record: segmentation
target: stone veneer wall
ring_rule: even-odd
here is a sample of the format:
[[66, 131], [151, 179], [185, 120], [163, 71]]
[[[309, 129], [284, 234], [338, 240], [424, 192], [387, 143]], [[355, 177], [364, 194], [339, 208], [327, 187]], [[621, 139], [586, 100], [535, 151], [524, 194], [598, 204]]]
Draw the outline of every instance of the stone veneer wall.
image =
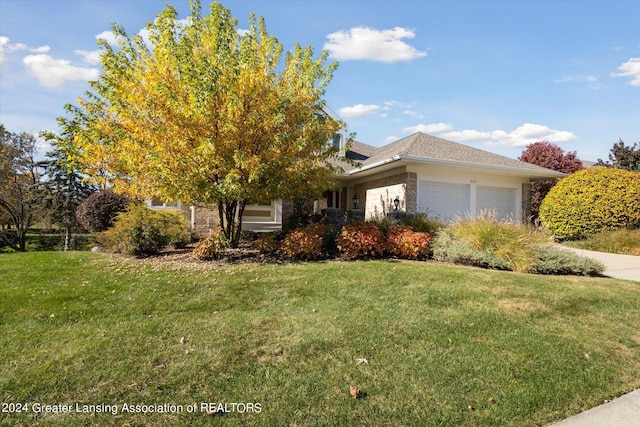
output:
[[[217, 206], [194, 206], [194, 222], [191, 223], [192, 229], [192, 234], [197, 238], [202, 238], [209, 235], [210, 230], [214, 230], [219, 224], [219, 216]], [[211, 229], [209, 228], [208, 219], [209, 217], [211, 220]], [[191, 222], [191, 217], [190, 215], [187, 222]]]
[[383, 189], [390, 186], [400, 184], [406, 184], [405, 193], [405, 206], [407, 212], [415, 212], [417, 209], [417, 174], [412, 172], [402, 172], [391, 175], [381, 177], [354, 186], [354, 191], [360, 198], [358, 206], [362, 207], [366, 206], [366, 191], [372, 189]]
[[522, 183], [522, 223], [528, 223], [532, 214], [531, 207], [531, 199], [532, 193], [531, 195], [532, 183]]

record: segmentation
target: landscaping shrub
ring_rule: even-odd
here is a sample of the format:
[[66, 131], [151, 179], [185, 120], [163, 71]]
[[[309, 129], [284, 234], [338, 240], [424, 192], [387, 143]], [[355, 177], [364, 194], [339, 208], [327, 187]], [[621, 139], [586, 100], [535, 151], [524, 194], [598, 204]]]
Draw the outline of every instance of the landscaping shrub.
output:
[[131, 204], [126, 211], [118, 214], [115, 219], [113, 227], [101, 233], [97, 237], [99, 243], [111, 250], [132, 255], [149, 255], [157, 253], [168, 245], [183, 246], [189, 242], [190, 237], [185, 220], [181, 213], [170, 209], [159, 211], [152, 210], [141, 204]]
[[501, 270], [510, 270], [509, 265], [504, 261], [498, 257], [490, 250], [478, 250], [474, 249], [467, 243], [455, 237], [451, 229], [443, 229], [438, 234], [432, 243], [433, 259], [439, 261], [462, 265]]
[[192, 253], [193, 257], [200, 260], [211, 260], [220, 258], [223, 253], [224, 249], [228, 248], [229, 246], [228, 242], [223, 233], [218, 229], [210, 235], [200, 240], [196, 245]]
[[337, 238], [337, 247], [346, 259], [352, 259], [371, 256], [379, 256], [383, 255], [386, 244], [385, 238], [383, 233], [374, 223], [368, 222], [364, 223], [360, 222], [345, 225]]
[[420, 213], [415, 213], [411, 214], [407, 214], [399, 217], [399, 224], [410, 228], [414, 231], [427, 233], [432, 236], [436, 235], [441, 230], [446, 227], [443, 223], [433, 218], [429, 218], [426, 214]]
[[426, 233], [416, 232], [408, 227], [400, 227], [396, 226], [390, 228], [387, 234], [387, 248], [390, 253], [401, 258], [416, 259], [426, 259], [429, 255], [431, 237]]
[[595, 260], [585, 257], [580, 256], [568, 250], [558, 248], [548, 245], [541, 245], [537, 251], [537, 259], [533, 268], [533, 272], [540, 274], [569, 275], [596, 275], [602, 273], [606, 267], [603, 264]]
[[508, 265], [511, 270], [519, 272], [526, 272], [532, 269], [536, 259], [536, 245], [547, 240], [546, 236], [542, 233], [523, 225], [509, 222], [497, 222], [492, 217], [481, 216], [466, 220], [459, 220], [450, 227], [453, 236], [466, 243], [473, 249], [477, 251], [489, 251]]
[[608, 229], [624, 227], [640, 227], [640, 173], [618, 169], [598, 167], [577, 172], [563, 179], [550, 191], [541, 204], [539, 215], [542, 223], [552, 235], [564, 239], [576, 239]]
[[256, 239], [254, 244], [256, 249], [261, 253], [265, 254], [274, 252], [279, 249], [279, 243], [276, 238], [275, 234], [271, 233], [263, 233]]
[[340, 252], [337, 246], [337, 238], [340, 232], [341, 232], [341, 228], [335, 227], [331, 227], [327, 226], [323, 235], [323, 241], [322, 252], [327, 256], [331, 257], [338, 256]]
[[322, 250], [323, 246], [323, 236], [327, 230], [326, 226], [319, 223], [315, 223], [301, 229], [293, 230], [287, 234], [282, 243], [280, 249], [282, 253], [286, 256], [297, 259], [308, 260], [320, 258], [323, 254]]
[[116, 193], [109, 190], [104, 190], [92, 194], [78, 205], [76, 212], [76, 218], [83, 228], [90, 232], [99, 232], [104, 231], [113, 226], [113, 222], [117, 214], [126, 210], [127, 205], [130, 200], [126, 195]]

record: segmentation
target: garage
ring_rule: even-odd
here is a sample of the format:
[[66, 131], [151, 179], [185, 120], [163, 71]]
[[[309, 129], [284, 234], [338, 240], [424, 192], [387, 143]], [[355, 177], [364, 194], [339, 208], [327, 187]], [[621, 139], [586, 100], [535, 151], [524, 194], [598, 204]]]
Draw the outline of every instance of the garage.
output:
[[418, 210], [424, 212], [426, 211], [430, 217], [434, 217], [446, 222], [452, 222], [458, 216], [463, 217], [470, 209], [470, 185], [442, 183], [426, 181], [420, 181], [418, 184], [418, 198], [417, 202]]
[[487, 212], [495, 212], [495, 218], [499, 220], [515, 218], [517, 210], [516, 201], [517, 194], [515, 189], [509, 188], [477, 186], [476, 207], [476, 212], [479, 214]]

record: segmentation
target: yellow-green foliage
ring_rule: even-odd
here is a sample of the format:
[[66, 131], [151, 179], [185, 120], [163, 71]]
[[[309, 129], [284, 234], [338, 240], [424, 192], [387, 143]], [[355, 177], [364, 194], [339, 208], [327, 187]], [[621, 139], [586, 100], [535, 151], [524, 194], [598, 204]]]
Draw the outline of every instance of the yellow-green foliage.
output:
[[640, 172], [635, 172], [624, 170], [601, 167], [579, 171], [562, 180], [550, 191], [541, 204], [539, 215], [543, 225], [554, 235], [561, 238], [574, 239], [583, 237], [603, 230], [629, 226], [634, 227], [640, 226]]
[[508, 265], [511, 270], [518, 272], [524, 272], [531, 271], [537, 259], [537, 245], [546, 241], [546, 237], [540, 233], [526, 226], [508, 222], [498, 222], [490, 217], [477, 217], [470, 220], [460, 220], [451, 226], [451, 232], [455, 237], [464, 242], [477, 251], [487, 251], [494, 254]]
[[145, 255], [154, 254], [171, 244], [175, 246], [184, 246], [189, 242], [190, 238], [185, 218], [178, 212], [170, 209], [159, 211], [152, 210], [141, 204], [131, 204], [126, 211], [118, 214], [112, 227], [97, 236], [97, 241], [112, 251], [136, 255]]

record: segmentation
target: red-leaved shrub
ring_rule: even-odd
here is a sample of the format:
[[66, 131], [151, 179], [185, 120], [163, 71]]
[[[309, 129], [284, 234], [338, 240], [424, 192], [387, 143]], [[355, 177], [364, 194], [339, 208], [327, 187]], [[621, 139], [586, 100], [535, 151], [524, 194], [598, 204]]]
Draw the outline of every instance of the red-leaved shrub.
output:
[[344, 226], [337, 238], [337, 248], [341, 251], [344, 258], [349, 259], [371, 256], [379, 256], [383, 255], [385, 248], [385, 238], [383, 232], [373, 223], [368, 222], [366, 223], [353, 223]]
[[278, 241], [276, 239], [274, 234], [266, 233], [259, 236], [256, 240], [254, 244], [255, 248], [262, 254], [266, 254], [274, 252], [278, 249], [279, 245]]
[[416, 232], [407, 227], [395, 226], [391, 227], [387, 235], [387, 248], [390, 253], [401, 258], [416, 259], [423, 259], [428, 258], [431, 239], [428, 233], [420, 232]]
[[326, 232], [326, 226], [318, 223], [299, 229], [294, 230], [288, 233], [282, 243], [280, 249], [283, 254], [292, 258], [306, 260], [316, 259], [322, 256], [323, 240], [323, 236]]

